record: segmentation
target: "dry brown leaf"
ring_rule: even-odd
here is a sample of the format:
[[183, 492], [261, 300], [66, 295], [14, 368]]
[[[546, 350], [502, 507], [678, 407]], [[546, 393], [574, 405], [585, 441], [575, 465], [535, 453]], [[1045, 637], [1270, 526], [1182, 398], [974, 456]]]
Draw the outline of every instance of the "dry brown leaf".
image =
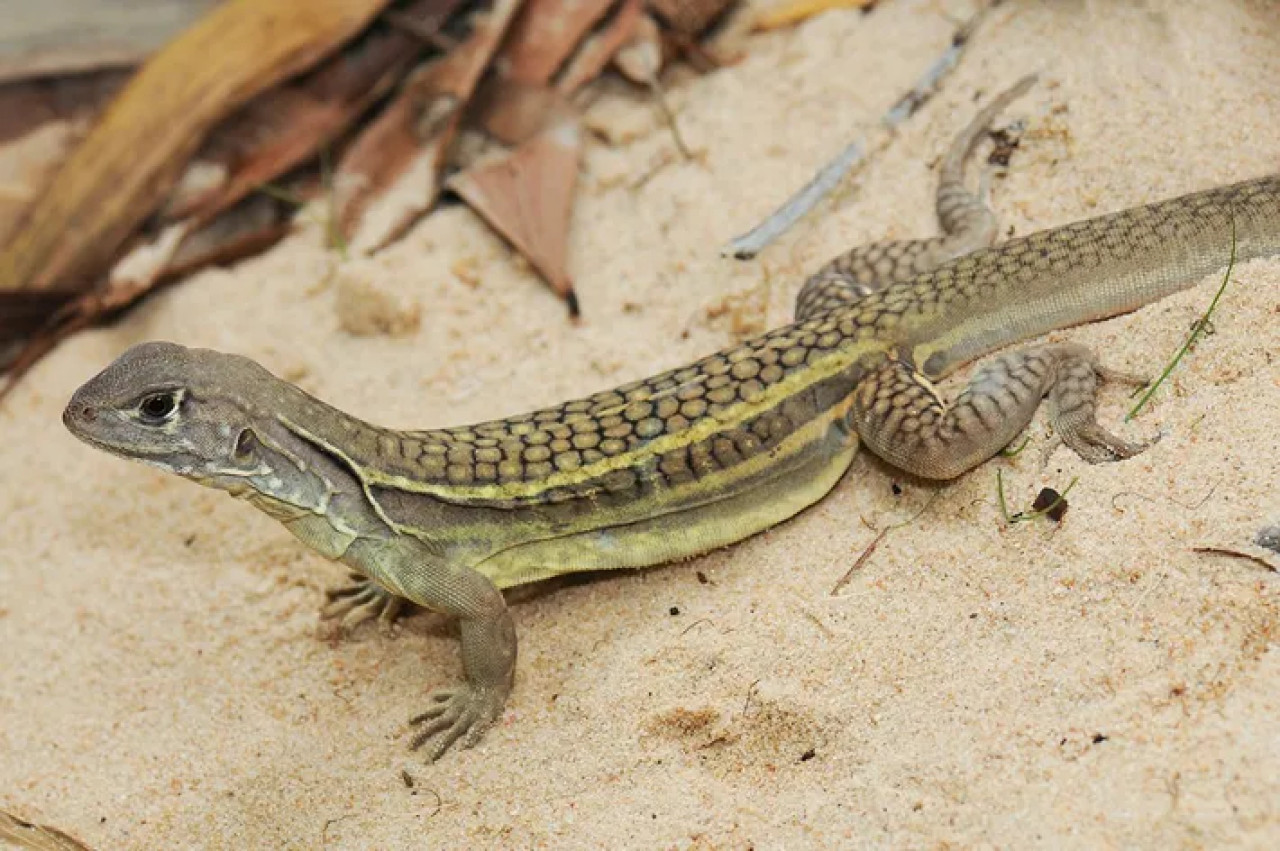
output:
[[613, 58], [614, 65], [624, 77], [635, 83], [646, 85], [651, 85], [657, 80], [665, 61], [665, 53], [661, 31], [657, 23], [649, 15], [643, 14], [637, 21], [631, 38], [617, 51]]
[[388, 0], [316, 0], [303, 4], [281, 0], [227, 0], [150, 59], [116, 98], [81, 145], [77, 147], [0, 256], [0, 289], [87, 289], [138, 225], [158, 206], [211, 126], [255, 95], [307, 67], [361, 29]]
[[687, 36], [696, 36], [702, 33], [724, 13], [736, 0], [647, 0], [648, 6], [675, 30]]
[[263, 193], [247, 198], [200, 226], [192, 219], [168, 226], [155, 239], [128, 252], [110, 271], [107, 286], [101, 289], [97, 304], [108, 312], [131, 302], [160, 282], [187, 274], [203, 266], [230, 262], [269, 247], [289, 232], [295, 206]]
[[477, 90], [468, 119], [505, 145], [514, 146], [521, 144], [547, 127], [572, 117], [576, 112], [566, 98], [556, 90], [543, 85], [522, 83], [492, 75]]
[[58, 121], [80, 121], [97, 115], [125, 84], [131, 75], [130, 71], [105, 71], [66, 77], [37, 79], [0, 84], [0, 146], [27, 135], [46, 123]]
[[[364, 126], [342, 156], [335, 174], [333, 189], [340, 230], [344, 240], [350, 241], [370, 203], [386, 192], [422, 152], [422, 140], [418, 137], [421, 132], [439, 133], [442, 126], [429, 126], [432, 117], [421, 114], [417, 96], [418, 78], [431, 71], [432, 65], [428, 64], [418, 69], [406, 82], [401, 91], [382, 112]], [[447, 120], [452, 114], [451, 109], [443, 117]]]
[[367, 125], [341, 160], [335, 176], [334, 190], [341, 231], [355, 250], [372, 253], [400, 236], [417, 218], [434, 204], [439, 190], [439, 176], [464, 111], [520, 6], [522, 0], [497, 0], [492, 10], [477, 21], [469, 37], [443, 58], [423, 65], [410, 77], [385, 111]]
[[0, 85], [0, 247], [5, 244], [36, 199], [43, 193], [57, 171], [88, 130], [89, 122], [124, 84], [128, 75], [120, 72], [99, 72], [70, 78], [22, 81]]
[[640, 20], [644, 0], [623, 0], [616, 12], [605, 25], [582, 42], [578, 50], [566, 66], [556, 82], [556, 88], [564, 97], [569, 97], [590, 81], [598, 77], [620, 49], [633, 39]]
[[[207, 265], [229, 262], [268, 248], [291, 230], [293, 205], [265, 195], [255, 195], [226, 211], [199, 229], [191, 230], [192, 220], [167, 227], [153, 242], [141, 245], [124, 256], [110, 272], [108, 282], [67, 302], [63, 293], [31, 290], [0, 293], [0, 343], [34, 332], [10, 362], [0, 362], [0, 368], [8, 371], [0, 380], [0, 399], [7, 395], [26, 372], [62, 340], [123, 308], [158, 284]], [[7, 353], [0, 347], [0, 358]]]
[[206, 266], [226, 264], [262, 251], [279, 241], [291, 230], [294, 207], [266, 195], [257, 195], [244, 200], [185, 238], [157, 280], [181, 277]]
[[[194, 217], [202, 223], [225, 210], [260, 185], [275, 178], [314, 156], [348, 127], [405, 75], [423, 47], [418, 38], [400, 29], [375, 29], [296, 82], [263, 94], [215, 129], [187, 173], [215, 162], [225, 170], [225, 180], [202, 191], [171, 201], [165, 211], [166, 219]], [[456, 4], [457, 0], [419, 0], [403, 13], [413, 19], [435, 13], [438, 7]]]
[[581, 133], [576, 123], [565, 121], [549, 129], [505, 156], [472, 167], [452, 177], [447, 184], [529, 261], [560, 296], [567, 300], [571, 315], [578, 316], [578, 303], [567, 268], [568, 233], [581, 152]]
[[616, 0], [526, 0], [523, 10], [513, 24], [511, 32], [501, 50], [498, 63], [503, 76], [520, 83], [542, 85], [548, 82], [596, 23], [600, 21]]
[[[3, 306], [0, 310], [0, 349], [7, 343], [20, 339], [44, 325], [48, 318], [67, 302], [65, 294], [42, 291], [16, 291], [4, 294]], [[0, 362], [0, 370], [4, 369], [4, 364]]]
[[752, 23], [752, 28], [758, 31], [766, 31], [795, 25], [809, 18], [833, 9], [853, 9], [866, 10], [874, 6], [877, 0], [786, 0], [761, 12]]

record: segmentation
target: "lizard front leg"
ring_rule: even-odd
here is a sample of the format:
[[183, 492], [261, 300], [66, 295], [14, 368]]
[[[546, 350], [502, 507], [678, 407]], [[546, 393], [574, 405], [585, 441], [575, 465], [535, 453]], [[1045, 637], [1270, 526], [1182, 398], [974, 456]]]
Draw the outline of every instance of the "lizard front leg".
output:
[[347, 584], [325, 590], [327, 602], [321, 609], [320, 616], [322, 620], [340, 619], [338, 627], [342, 634], [348, 634], [361, 624], [376, 618], [381, 632], [390, 633], [403, 608], [405, 600], [387, 591], [365, 576], [353, 571]]
[[343, 559], [398, 595], [424, 607], [459, 618], [464, 681], [460, 685], [439, 689], [428, 695], [429, 708], [411, 719], [410, 724], [421, 727], [410, 745], [415, 750], [430, 742], [427, 759], [434, 762], [461, 738], [462, 747], [472, 747], [500, 716], [513, 686], [517, 651], [516, 629], [502, 594], [487, 577], [469, 568], [441, 563], [440, 556], [420, 541], [404, 535], [387, 540], [362, 540], [353, 544]]
[[948, 407], [930, 381], [907, 361], [887, 356], [856, 387], [849, 417], [865, 446], [901, 470], [929, 479], [950, 479], [962, 474], [1007, 446], [1030, 421], [1043, 396], [1048, 393], [1053, 424], [1062, 441], [1091, 463], [1127, 458], [1144, 450], [1148, 444], [1128, 442], [1108, 432], [1096, 422], [1096, 395], [1099, 379], [1142, 380], [1101, 368], [1088, 348], [1072, 344], [1049, 344], [1006, 354], [980, 370], [953, 404]]

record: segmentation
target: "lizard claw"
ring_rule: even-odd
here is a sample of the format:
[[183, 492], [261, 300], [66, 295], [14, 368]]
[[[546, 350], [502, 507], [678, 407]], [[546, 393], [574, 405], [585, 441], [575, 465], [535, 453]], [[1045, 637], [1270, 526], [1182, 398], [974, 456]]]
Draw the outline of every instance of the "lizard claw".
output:
[[351, 573], [351, 583], [325, 591], [328, 602], [320, 611], [321, 620], [341, 619], [336, 627], [342, 636], [349, 634], [362, 623], [377, 618], [380, 631], [385, 635], [393, 634], [395, 623], [403, 607], [403, 599], [381, 588], [372, 581], [356, 573]]
[[440, 689], [431, 693], [428, 698], [432, 705], [424, 712], [412, 718], [409, 723], [414, 726], [422, 725], [409, 746], [413, 751], [435, 738], [427, 754], [428, 762], [435, 762], [456, 742], [461, 739], [461, 748], [470, 748], [480, 740], [484, 733], [500, 717], [505, 700], [501, 695], [492, 690], [477, 688], [467, 683], [456, 687]]
[[1126, 459], [1141, 453], [1160, 440], [1160, 435], [1144, 441], [1128, 441], [1108, 431], [1097, 423], [1089, 423], [1077, 428], [1063, 431], [1061, 435], [1063, 442], [1089, 463], [1101, 463]]

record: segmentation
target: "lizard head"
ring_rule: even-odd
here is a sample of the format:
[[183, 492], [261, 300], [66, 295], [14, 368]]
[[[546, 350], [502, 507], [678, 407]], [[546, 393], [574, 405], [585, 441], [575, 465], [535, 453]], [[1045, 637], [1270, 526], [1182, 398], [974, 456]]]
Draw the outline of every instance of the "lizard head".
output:
[[104, 451], [155, 466], [211, 486], [236, 492], [248, 484], [247, 479], [265, 473], [257, 430], [265, 420], [259, 405], [285, 392], [289, 386], [252, 361], [242, 357], [163, 342], [148, 342], [132, 347], [75, 392], [64, 411], [63, 422], [73, 435]]

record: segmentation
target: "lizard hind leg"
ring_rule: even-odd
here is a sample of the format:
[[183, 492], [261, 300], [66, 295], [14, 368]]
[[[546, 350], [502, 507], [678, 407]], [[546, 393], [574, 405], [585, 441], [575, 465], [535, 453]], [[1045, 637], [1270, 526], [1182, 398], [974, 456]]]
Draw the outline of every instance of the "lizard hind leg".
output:
[[986, 193], [984, 188], [975, 195], [964, 184], [964, 162], [995, 117], [1015, 99], [1027, 91], [1037, 78], [1030, 74], [991, 100], [953, 140], [942, 162], [934, 207], [943, 233], [937, 237], [908, 240], [882, 241], [856, 246], [832, 259], [806, 280], [796, 298], [795, 319], [803, 320], [844, 304], [851, 303], [885, 287], [930, 271], [947, 262], [993, 244], [997, 234], [997, 218], [985, 201]]
[[929, 479], [952, 479], [988, 459], [1010, 443], [1030, 422], [1042, 398], [1048, 394], [1052, 421], [1060, 438], [1085, 460], [1094, 463], [1131, 457], [1144, 450], [1150, 443], [1132, 443], [1110, 433], [1096, 422], [1096, 395], [1100, 378], [1129, 378], [1099, 367], [1090, 350], [1074, 344], [1048, 344], [1006, 354], [979, 370], [965, 390], [948, 407], [932, 383], [905, 360], [887, 357], [879, 366], [871, 370], [855, 390], [849, 417], [863, 443], [880, 457], [904, 471]]

